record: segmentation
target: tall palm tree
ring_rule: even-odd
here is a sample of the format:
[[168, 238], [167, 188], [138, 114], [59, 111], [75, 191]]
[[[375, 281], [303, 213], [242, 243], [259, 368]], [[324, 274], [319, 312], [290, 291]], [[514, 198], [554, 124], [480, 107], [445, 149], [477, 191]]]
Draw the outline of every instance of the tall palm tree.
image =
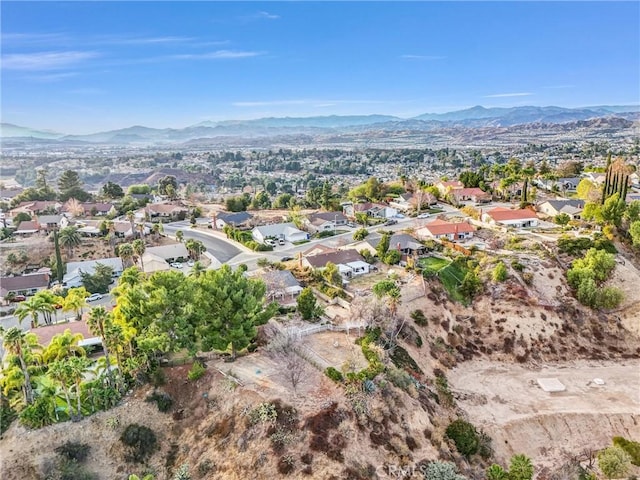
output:
[[41, 301], [42, 305], [42, 311], [45, 322], [49, 326], [52, 322], [52, 314], [55, 313], [56, 305], [62, 304], [63, 300], [62, 296], [56, 295], [52, 290], [43, 290], [36, 293], [34, 297]]
[[31, 317], [31, 328], [36, 328], [39, 324], [39, 316], [43, 311], [44, 306], [42, 300], [34, 296], [20, 303], [16, 309], [15, 314], [21, 324], [24, 319], [29, 316]]
[[23, 389], [26, 404], [32, 404], [34, 399], [30, 376], [25, 359], [25, 358], [30, 348], [26, 333], [22, 331], [17, 327], [12, 327], [6, 330], [0, 326], [0, 336], [2, 337], [5, 350], [15, 355], [19, 362], [22, 373], [24, 377], [24, 385]]
[[89, 359], [82, 357], [69, 357], [66, 361], [68, 365], [70, 376], [75, 385], [77, 406], [77, 415], [81, 417], [82, 416], [81, 401], [81, 384], [84, 379], [84, 375], [88, 370], [90, 363]]
[[43, 353], [43, 359], [45, 363], [48, 363], [55, 360], [61, 360], [73, 356], [86, 356], [86, 350], [78, 344], [85, 337], [80, 333], [72, 334], [70, 329], [66, 329], [64, 333], [55, 335], [49, 344], [45, 349]]
[[73, 248], [78, 246], [81, 244], [82, 240], [77, 228], [78, 227], [70, 227], [61, 228], [58, 235], [60, 245], [67, 248], [68, 252], [68, 255], [70, 258], [73, 252]]
[[142, 239], [138, 239], [133, 241], [132, 246], [133, 251], [138, 259], [139, 259], [140, 263], [141, 270], [144, 272], [144, 266], [143, 259], [142, 257], [146, 249], [144, 242]]
[[126, 212], [126, 217], [128, 221], [129, 221], [131, 226], [131, 230], [133, 238], [135, 238], [136, 234], [135, 225], [135, 216], [134, 212], [130, 210], [131, 211]]
[[118, 254], [122, 260], [124, 266], [130, 266], [129, 264], [133, 258], [135, 253], [132, 244], [128, 243], [125, 243], [118, 246]]
[[163, 231], [163, 228], [161, 223], [154, 223], [152, 227], [152, 232], [156, 241], [158, 240], [160, 233], [164, 232]]
[[183, 230], [177, 230], [175, 234], [176, 240], [181, 243], [183, 242], [184, 238], [184, 233], [181, 231]]
[[202, 241], [194, 239], [189, 239], [185, 242], [185, 246], [189, 252], [190, 257], [196, 261], [200, 256], [206, 249]]
[[70, 393], [70, 386], [73, 381], [73, 373], [69, 366], [68, 359], [57, 360], [49, 364], [47, 374], [51, 379], [59, 384], [63, 390], [68, 409], [69, 418], [73, 416], [73, 410]]
[[107, 343], [107, 333], [112, 324], [112, 319], [111, 314], [107, 312], [103, 305], [92, 309], [88, 317], [87, 322], [90, 332], [95, 335], [99, 336], [101, 340], [109, 378], [111, 378], [111, 368], [109, 355], [109, 351]]

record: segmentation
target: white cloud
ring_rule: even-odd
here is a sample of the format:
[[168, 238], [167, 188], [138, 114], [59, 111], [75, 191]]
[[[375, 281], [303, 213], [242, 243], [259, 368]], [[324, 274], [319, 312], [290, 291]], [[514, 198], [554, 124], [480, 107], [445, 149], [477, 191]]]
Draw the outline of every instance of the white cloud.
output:
[[64, 34], [60, 33], [26, 33], [9, 32], [5, 33], [2, 33], [1, 38], [3, 45], [9, 45], [13, 44], [28, 45], [43, 44], [50, 45], [54, 43], [58, 43], [68, 41], [68, 37]]
[[99, 56], [98, 52], [84, 51], [53, 51], [49, 52], [24, 53], [16, 54], [7, 54], [2, 57], [2, 68], [9, 70], [52, 70], [64, 68]]
[[270, 20], [274, 20], [282, 18], [279, 15], [270, 13], [265, 11], [261, 11], [256, 14], [256, 18], [261, 18]]
[[527, 92], [523, 92], [521, 93], [502, 93], [496, 94], [486, 95], [482, 98], [496, 98], [515, 97], [530, 96], [534, 94], [532, 93]]
[[165, 58], [180, 60], [204, 60], [227, 59], [249, 58], [264, 55], [264, 52], [250, 51], [219, 50], [218, 50], [217, 51], [191, 54], [183, 54], [173, 55]]
[[69, 71], [71, 72], [48, 73], [42, 74], [30, 75], [23, 77], [27, 80], [34, 82], [47, 83], [60, 81], [69, 78], [77, 76], [78, 72]]
[[404, 54], [400, 56], [401, 59], [410, 60], [424, 60], [422, 61], [439, 60], [447, 58], [445, 56], [429, 55]]

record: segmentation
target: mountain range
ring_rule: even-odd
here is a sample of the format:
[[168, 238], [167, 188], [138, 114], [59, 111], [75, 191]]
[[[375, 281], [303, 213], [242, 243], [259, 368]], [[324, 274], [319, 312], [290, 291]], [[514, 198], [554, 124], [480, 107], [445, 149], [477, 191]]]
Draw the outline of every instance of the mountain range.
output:
[[403, 118], [385, 115], [370, 115], [263, 118], [252, 120], [223, 121], [215, 122], [207, 121], [180, 129], [169, 128], [161, 129], [137, 126], [85, 135], [71, 135], [49, 131], [42, 131], [7, 123], [0, 123], [0, 137], [5, 141], [33, 143], [144, 144], [178, 144], [195, 140], [222, 137], [264, 138], [285, 135], [333, 135], [343, 133], [362, 133], [369, 130], [382, 131], [387, 130], [391, 131], [406, 130], [426, 132], [444, 128], [456, 128], [510, 127], [527, 124], [559, 124], [608, 117], [615, 117], [631, 120], [640, 120], [640, 105], [630, 106], [600, 106], [577, 108], [523, 106], [507, 108], [488, 108], [477, 106], [467, 109], [439, 114], [427, 113], [411, 118]]

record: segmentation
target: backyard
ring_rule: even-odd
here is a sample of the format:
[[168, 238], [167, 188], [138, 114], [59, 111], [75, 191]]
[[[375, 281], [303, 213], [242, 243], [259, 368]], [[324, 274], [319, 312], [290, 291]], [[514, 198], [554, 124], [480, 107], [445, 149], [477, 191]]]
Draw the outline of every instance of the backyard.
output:
[[431, 256], [420, 260], [419, 265], [427, 275], [435, 275], [439, 278], [452, 300], [465, 304], [468, 302], [465, 296], [458, 290], [467, 272], [465, 268], [450, 260]]

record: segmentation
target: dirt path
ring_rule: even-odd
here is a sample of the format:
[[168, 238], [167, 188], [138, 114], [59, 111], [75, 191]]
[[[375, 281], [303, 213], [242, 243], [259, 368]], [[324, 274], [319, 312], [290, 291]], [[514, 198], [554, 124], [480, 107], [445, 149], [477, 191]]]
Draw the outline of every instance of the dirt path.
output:
[[[450, 372], [448, 376], [451, 387], [458, 398], [458, 404], [466, 412], [473, 423], [489, 432], [493, 439], [497, 456], [503, 460], [515, 453], [527, 453], [538, 465], [559, 466], [566, 454], [578, 452], [585, 448], [601, 448], [610, 444], [612, 436], [619, 435], [636, 439], [640, 438], [640, 360], [623, 360], [615, 362], [577, 361], [536, 367], [485, 361], [466, 362]], [[566, 391], [557, 393], [545, 393], [537, 383], [537, 378], [556, 378], [566, 386]], [[594, 379], [604, 380], [604, 385], [594, 384]]]

